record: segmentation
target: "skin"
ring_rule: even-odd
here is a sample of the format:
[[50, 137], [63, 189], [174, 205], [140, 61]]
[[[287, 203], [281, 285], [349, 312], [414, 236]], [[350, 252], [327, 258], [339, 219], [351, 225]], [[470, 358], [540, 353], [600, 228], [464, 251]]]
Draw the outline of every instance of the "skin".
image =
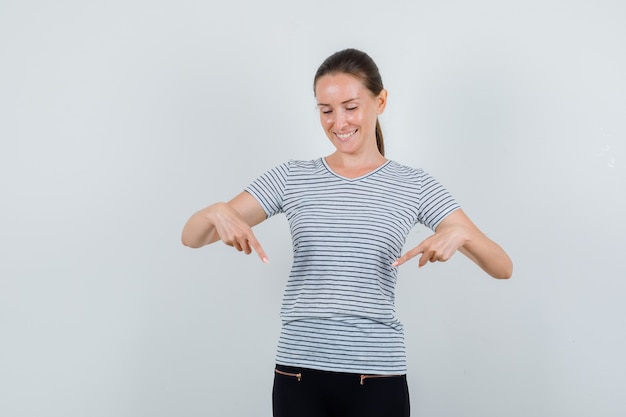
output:
[[[323, 76], [318, 80], [315, 90], [322, 128], [336, 150], [324, 159], [334, 172], [348, 178], [357, 178], [377, 168], [388, 160], [376, 149], [375, 128], [377, 117], [384, 112], [388, 94], [385, 89], [375, 96], [354, 76], [341, 73]], [[458, 209], [443, 220], [432, 235], [397, 259], [392, 265], [398, 267], [415, 257], [419, 256], [418, 267], [422, 267], [429, 262], [444, 262], [450, 259], [457, 251], [461, 252], [494, 278], [505, 279], [512, 275], [512, 262], [504, 250], [480, 231], [462, 210]], [[267, 218], [260, 204], [248, 192], [242, 192], [229, 201], [213, 204], [193, 214], [185, 225], [182, 234], [182, 244], [196, 249], [219, 240], [249, 255], [254, 251], [264, 263], [268, 263], [268, 257], [251, 229]]]

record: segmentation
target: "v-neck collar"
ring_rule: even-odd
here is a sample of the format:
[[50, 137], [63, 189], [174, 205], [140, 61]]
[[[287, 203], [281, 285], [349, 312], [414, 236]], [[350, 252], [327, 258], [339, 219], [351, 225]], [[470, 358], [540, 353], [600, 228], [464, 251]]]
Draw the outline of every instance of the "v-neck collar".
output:
[[388, 160], [379, 166], [368, 172], [360, 176], [353, 178], [346, 177], [341, 175], [337, 173], [331, 168], [327, 162], [325, 157], [320, 157], [321, 161], [324, 166], [330, 173], [339, 178], [352, 182], [360, 180], [372, 175], [380, 170], [389, 164], [392, 160]]

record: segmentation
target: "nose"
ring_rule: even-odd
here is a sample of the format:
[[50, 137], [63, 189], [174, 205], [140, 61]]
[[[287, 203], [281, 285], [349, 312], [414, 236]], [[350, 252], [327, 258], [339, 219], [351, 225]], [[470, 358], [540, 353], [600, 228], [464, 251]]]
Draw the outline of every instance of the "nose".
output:
[[347, 118], [345, 112], [341, 111], [337, 111], [335, 117], [335, 125], [336, 129], [340, 130], [345, 126], [349, 123], [347, 123]]

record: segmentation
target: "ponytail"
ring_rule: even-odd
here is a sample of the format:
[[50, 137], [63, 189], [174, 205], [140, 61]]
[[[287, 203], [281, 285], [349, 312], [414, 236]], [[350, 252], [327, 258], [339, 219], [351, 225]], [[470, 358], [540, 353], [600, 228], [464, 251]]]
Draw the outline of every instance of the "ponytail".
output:
[[379, 120], [377, 118], [375, 132], [377, 148], [383, 157], [385, 155], [384, 144], [384, 140], [382, 131]]

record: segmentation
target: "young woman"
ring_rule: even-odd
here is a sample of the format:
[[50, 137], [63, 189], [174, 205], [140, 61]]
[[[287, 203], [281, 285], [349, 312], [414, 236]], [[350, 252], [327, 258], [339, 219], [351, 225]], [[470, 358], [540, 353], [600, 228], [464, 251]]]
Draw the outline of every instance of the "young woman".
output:
[[[512, 262], [502, 248], [483, 234], [464, 213], [449, 193], [429, 173], [385, 159], [383, 136], [377, 117], [385, 110], [387, 96], [377, 66], [367, 54], [352, 48], [334, 53], [322, 63], [313, 80], [322, 128], [336, 149], [331, 155], [308, 161], [288, 161], [272, 169], [254, 181], [241, 193], [228, 202], [216, 203], [192, 215], [182, 231], [183, 245], [198, 248], [219, 240], [249, 255], [254, 250], [264, 263], [269, 260], [251, 228], [276, 213], [285, 213], [291, 229], [294, 251], [294, 260], [281, 307], [282, 329], [277, 349], [273, 399], [274, 417], [370, 416], [403, 417], [410, 415], [403, 328], [395, 315], [394, 294], [398, 266], [419, 255], [419, 268], [429, 262], [446, 261], [458, 250], [495, 278], [509, 278], [512, 273]], [[408, 232], [419, 222], [436, 232], [415, 247], [400, 255]]]

